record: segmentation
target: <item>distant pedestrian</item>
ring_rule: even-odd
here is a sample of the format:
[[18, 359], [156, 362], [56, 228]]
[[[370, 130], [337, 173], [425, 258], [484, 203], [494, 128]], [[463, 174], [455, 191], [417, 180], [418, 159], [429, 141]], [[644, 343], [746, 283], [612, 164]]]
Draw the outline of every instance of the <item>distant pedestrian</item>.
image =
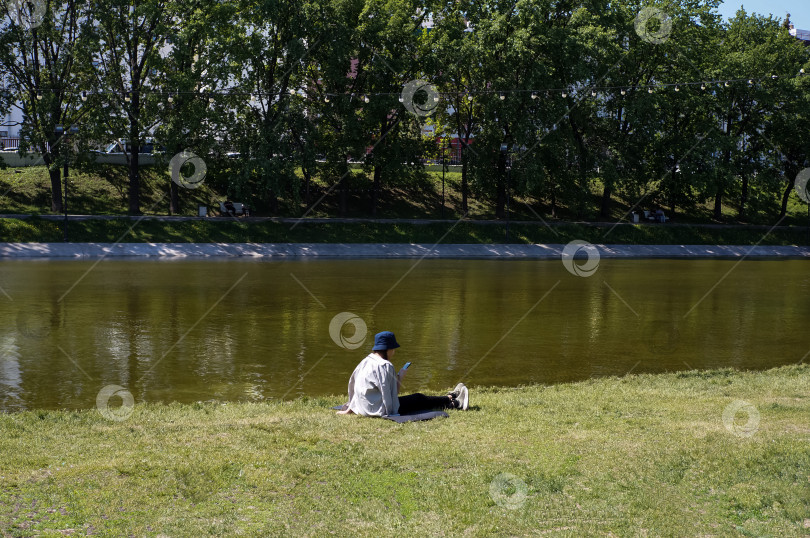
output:
[[224, 201], [224, 206], [226, 210], [226, 213], [230, 216], [236, 216], [236, 212], [235, 207], [233, 202], [229, 200]]

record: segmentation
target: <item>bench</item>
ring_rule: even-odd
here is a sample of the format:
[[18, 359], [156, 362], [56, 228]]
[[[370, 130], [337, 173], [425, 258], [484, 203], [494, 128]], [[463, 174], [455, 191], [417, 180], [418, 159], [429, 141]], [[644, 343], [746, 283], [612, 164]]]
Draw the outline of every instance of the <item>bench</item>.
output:
[[[234, 202], [233, 204], [234, 208], [234, 216], [249, 216], [249, 209], [246, 204]], [[229, 213], [225, 206], [224, 202], [219, 202], [220, 212], [221, 216], [228, 216]]]
[[657, 215], [650, 211], [644, 209], [643, 213], [645, 219], [650, 221], [664, 223], [669, 220], [670, 220], [667, 216], [663, 215]]

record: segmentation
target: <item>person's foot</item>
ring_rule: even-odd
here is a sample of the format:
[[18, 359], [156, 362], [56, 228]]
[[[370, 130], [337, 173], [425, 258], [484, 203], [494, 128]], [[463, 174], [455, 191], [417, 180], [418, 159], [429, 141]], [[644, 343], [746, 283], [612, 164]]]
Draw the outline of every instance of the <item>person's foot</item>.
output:
[[464, 387], [464, 383], [458, 383], [454, 389], [450, 392], [448, 394], [453, 398], [451, 399], [456, 399], [458, 398], [462, 388]]
[[457, 394], [453, 399], [455, 408], [463, 410], [467, 410], [469, 403], [469, 398], [468, 389], [463, 383], [459, 383], [454, 390]]

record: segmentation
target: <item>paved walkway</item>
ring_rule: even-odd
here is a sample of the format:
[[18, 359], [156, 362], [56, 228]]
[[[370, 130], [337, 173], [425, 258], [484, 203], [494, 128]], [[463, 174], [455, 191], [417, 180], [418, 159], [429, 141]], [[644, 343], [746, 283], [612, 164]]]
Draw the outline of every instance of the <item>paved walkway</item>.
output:
[[[480, 259], [560, 259], [565, 245], [555, 244], [516, 245], [510, 244], [366, 244], [288, 243], [264, 244], [169, 243], [0, 243], [0, 259], [17, 258], [21, 259], [42, 258], [77, 259], [122, 258], [213, 258], [234, 257], [279, 259], [302, 258], [457, 258]], [[701, 245], [595, 245], [601, 258], [797, 258], [810, 259], [810, 247], [784, 246], [723, 246]]]

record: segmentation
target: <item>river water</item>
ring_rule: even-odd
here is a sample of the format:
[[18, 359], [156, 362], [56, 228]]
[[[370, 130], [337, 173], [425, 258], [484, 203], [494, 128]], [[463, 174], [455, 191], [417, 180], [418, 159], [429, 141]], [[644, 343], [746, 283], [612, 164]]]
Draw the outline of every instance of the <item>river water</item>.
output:
[[0, 265], [0, 411], [36, 408], [92, 408], [102, 387], [118, 384], [132, 394], [135, 402], [154, 401], [257, 400], [344, 393], [352, 370], [370, 349], [375, 331], [393, 330], [402, 346], [393, 360], [397, 369], [406, 361], [412, 362], [403, 391], [445, 392], [462, 379], [473, 391], [476, 386], [568, 382], [598, 376], [724, 367], [762, 369], [810, 358], [810, 264], [801, 260], [602, 260], [590, 277], [575, 276], [558, 261], [452, 260], [329, 260], [263, 261], [229, 259], [214, 261], [3, 261]]

